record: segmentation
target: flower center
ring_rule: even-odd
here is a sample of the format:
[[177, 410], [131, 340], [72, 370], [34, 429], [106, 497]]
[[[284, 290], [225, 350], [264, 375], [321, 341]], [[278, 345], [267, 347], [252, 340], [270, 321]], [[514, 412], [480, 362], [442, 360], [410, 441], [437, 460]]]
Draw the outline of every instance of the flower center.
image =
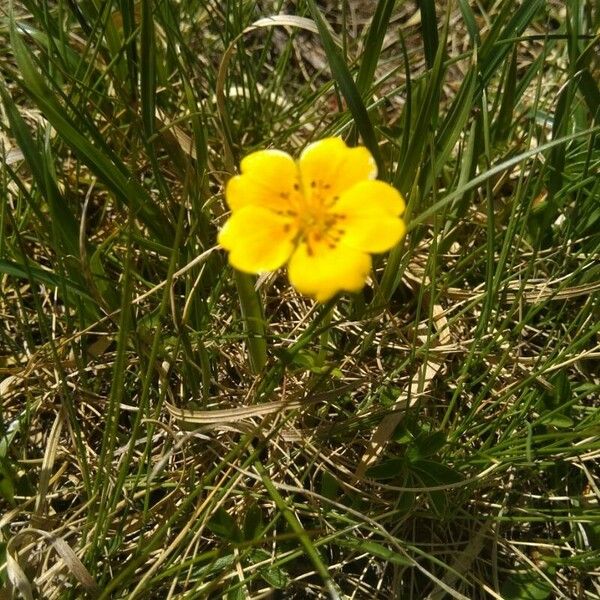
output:
[[[310, 181], [310, 188], [301, 189], [299, 183], [295, 183], [292, 192], [280, 194], [283, 200], [288, 201], [292, 208], [286, 210], [278, 211], [278, 214], [292, 218], [295, 223], [294, 229], [299, 232], [297, 242], [305, 242], [310, 256], [326, 248], [335, 249], [345, 230], [340, 226], [340, 222], [346, 218], [344, 214], [336, 213], [333, 209], [338, 197], [331, 194], [331, 185], [318, 180]], [[288, 232], [293, 225], [287, 224], [284, 228]]]
[[301, 234], [301, 240], [306, 242], [309, 255], [311, 255], [326, 247], [333, 250], [337, 245], [344, 233], [343, 227], [340, 227], [340, 222], [344, 220], [345, 216], [329, 210], [325, 204], [315, 204], [298, 216], [299, 222], [299, 227]]

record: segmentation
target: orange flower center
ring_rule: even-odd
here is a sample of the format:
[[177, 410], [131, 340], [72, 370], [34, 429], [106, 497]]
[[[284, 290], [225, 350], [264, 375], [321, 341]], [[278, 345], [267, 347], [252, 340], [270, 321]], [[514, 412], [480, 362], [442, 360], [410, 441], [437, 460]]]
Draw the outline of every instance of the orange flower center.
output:
[[281, 198], [292, 208], [285, 210], [277, 211], [280, 215], [292, 218], [292, 223], [285, 225], [286, 232], [293, 229], [299, 232], [297, 243], [306, 242], [309, 255], [313, 255], [318, 250], [319, 246], [334, 249], [344, 233], [344, 229], [340, 227], [340, 222], [346, 219], [345, 215], [334, 212], [332, 209], [339, 197], [331, 194], [331, 185], [317, 180], [311, 182], [309, 189], [302, 189], [298, 181], [294, 184], [292, 192], [280, 193]]

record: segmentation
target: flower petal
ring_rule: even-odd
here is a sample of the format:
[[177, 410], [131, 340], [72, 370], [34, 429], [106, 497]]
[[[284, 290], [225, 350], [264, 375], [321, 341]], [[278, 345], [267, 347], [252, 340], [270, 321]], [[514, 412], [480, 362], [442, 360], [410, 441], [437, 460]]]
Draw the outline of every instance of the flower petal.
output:
[[337, 196], [357, 183], [364, 180], [376, 179], [377, 169], [374, 159], [365, 147], [359, 147], [349, 148], [340, 137], [332, 137], [315, 142], [307, 146], [302, 153], [299, 160], [299, 165], [304, 193], [308, 197], [315, 192], [330, 198]]
[[294, 241], [298, 233], [295, 223], [292, 219], [278, 215], [267, 209], [257, 206], [246, 206], [233, 213], [221, 230], [218, 237], [218, 241], [224, 249], [229, 250], [229, 261], [232, 266], [241, 271], [249, 273], [258, 273], [275, 270], [285, 264], [290, 256], [295, 246]]
[[270, 149], [255, 152], [245, 157], [241, 162], [241, 175], [232, 177], [227, 184], [225, 195], [228, 204], [234, 212], [245, 206], [260, 206], [280, 211], [292, 210], [297, 208], [300, 196], [298, 189], [299, 177], [298, 168], [294, 160], [287, 153], [277, 150]]
[[301, 293], [313, 297], [320, 302], [325, 302], [341, 291], [355, 292], [360, 290], [364, 285], [371, 268], [371, 259], [369, 255], [351, 248], [339, 245], [332, 248], [324, 244], [313, 246], [313, 253], [309, 252], [307, 244], [302, 242], [292, 256], [288, 266], [288, 273], [291, 284]]
[[345, 192], [333, 206], [331, 210], [333, 212], [345, 214], [366, 214], [369, 212], [379, 212], [383, 211], [395, 216], [401, 216], [405, 209], [405, 203], [403, 198], [396, 188], [391, 185], [381, 181], [361, 181]]
[[385, 252], [395, 246], [404, 236], [406, 229], [404, 222], [398, 217], [404, 210], [404, 200], [398, 191], [390, 185], [380, 181], [364, 181], [354, 186], [343, 194], [335, 205], [331, 208], [331, 212], [342, 217], [339, 223], [342, 233], [340, 243], [364, 252], [375, 253]]

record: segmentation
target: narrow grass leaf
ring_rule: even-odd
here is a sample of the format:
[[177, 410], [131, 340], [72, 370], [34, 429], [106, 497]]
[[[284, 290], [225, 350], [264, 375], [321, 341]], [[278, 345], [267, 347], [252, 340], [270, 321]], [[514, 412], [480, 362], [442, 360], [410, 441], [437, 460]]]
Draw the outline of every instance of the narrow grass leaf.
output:
[[434, 0], [418, 0], [417, 2], [421, 16], [421, 33], [423, 41], [425, 61], [428, 68], [433, 68], [439, 45], [437, 16]]
[[472, 45], [475, 47], [480, 47], [480, 37], [474, 13], [468, 1], [469, 0], [458, 0], [458, 4], [470, 37]]
[[[511, 44], [501, 44], [502, 40], [521, 36], [524, 31], [530, 24], [536, 14], [545, 4], [544, 0], [531, 0], [520, 5], [515, 9], [514, 2], [505, 2], [501, 13], [502, 18], [498, 17], [495, 21], [491, 30], [482, 46], [480, 55], [481, 61], [481, 89], [487, 85], [505, 59], [507, 54], [511, 51]], [[501, 28], [503, 19], [512, 15], [505, 27]]]
[[513, 51], [507, 67], [506, 74], [502, 91], [502, 99], [499, 111], [493, 127], [492, 135], [494, 143], [506, 142], [514, 123], [514, 112], [517, 99], [516, 89], [517, 85], [517, 53], [515, 47]]
[[344, 59], [338, 50], [327, 24], [316, 4], [315, 0], [307, 0], [310, 11], [316, 23], [332, 74], [339, 86], [341, 92], [346, 101], [354, 119], [357, 128], [362, 137], [364, 143], [375, 159], [381, 176], [385, 178], [385, 171], [372, 123], [355, 82]]
[[127, 172], [123, 164], [117, 165], [102, 151], [93, 145], [88, 139], [68, 117], [63, 107], [59, 105], [34, 65], [27, 48], [17, 32], [15, 23], [11, 20], [11, 43], [23, 79], [21, 83], [45, 116], [62, 138], [111, 190], [119, 200], [136, 211], [143, 222], [162, 242], [167, 243], [172, 237], [171, 228], [154, 202], [142, 187]]
[[364, 51], [356, 80], [356, 86], [364, 98], [366, 96], [372, 83], [380, 56], [385, 36], [388, 29], [390, 19], [395, 2], [395, 0], [381, 0], [377, 4], [364, 45]]
[[156, 51], [154, 35], [154, 23], [152, 11], [152, 4], [151, 0], [141, 0], [141, 18], [140, 67], [140, 92], [142, 119], [146, 137], [150, 138], [154, 130], [156, 98]]
[[[65, 285], [68, 291], [87, 300], [93, 301], [93, 297], [82, 287], [77, 283], [64, 278], [63, 276], [43, 268], [29, 260], [27, 267], [9, 260], [0, 259], [0, 273], [2, 273], [23, 279], [30, 280], [29, 272], [35, 282], [57, 288], [60, 288], [61, 285]], [[69, 297], [64, 300], [68, 301]]]
[[[46, 159], [39, 150], [25, 122], [22, 118], [10, 95], [1, 81], [0, 84], [0, 93], [12, 131], [36, 182], [43, 196], [48, 202], [52, 223], [59, 233], [66, 252], [73, 255], [78, 255], [78, 225], [56, 183], [55, 177], [49, 171]], [[41, 225], [48, 229], [46, 220], [42, 219]], [[28, 197], [33, 199], [33, 194]]]

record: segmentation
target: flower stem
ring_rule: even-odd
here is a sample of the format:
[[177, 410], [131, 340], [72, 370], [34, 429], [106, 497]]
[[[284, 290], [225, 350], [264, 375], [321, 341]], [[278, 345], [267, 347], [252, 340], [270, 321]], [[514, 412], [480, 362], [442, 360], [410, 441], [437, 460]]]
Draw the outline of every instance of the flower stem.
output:
[[249, 358], [250, 368], [255, 375], [261, 371], [266, 363], [267, 358], [266, 327], [262, 307], [261, 299], [254, 285], [254, 277], [234, 269], [236, 285], [238, 290], [241, 311], [244, 322], [244, 329], [246, 336], [246, 345]]

